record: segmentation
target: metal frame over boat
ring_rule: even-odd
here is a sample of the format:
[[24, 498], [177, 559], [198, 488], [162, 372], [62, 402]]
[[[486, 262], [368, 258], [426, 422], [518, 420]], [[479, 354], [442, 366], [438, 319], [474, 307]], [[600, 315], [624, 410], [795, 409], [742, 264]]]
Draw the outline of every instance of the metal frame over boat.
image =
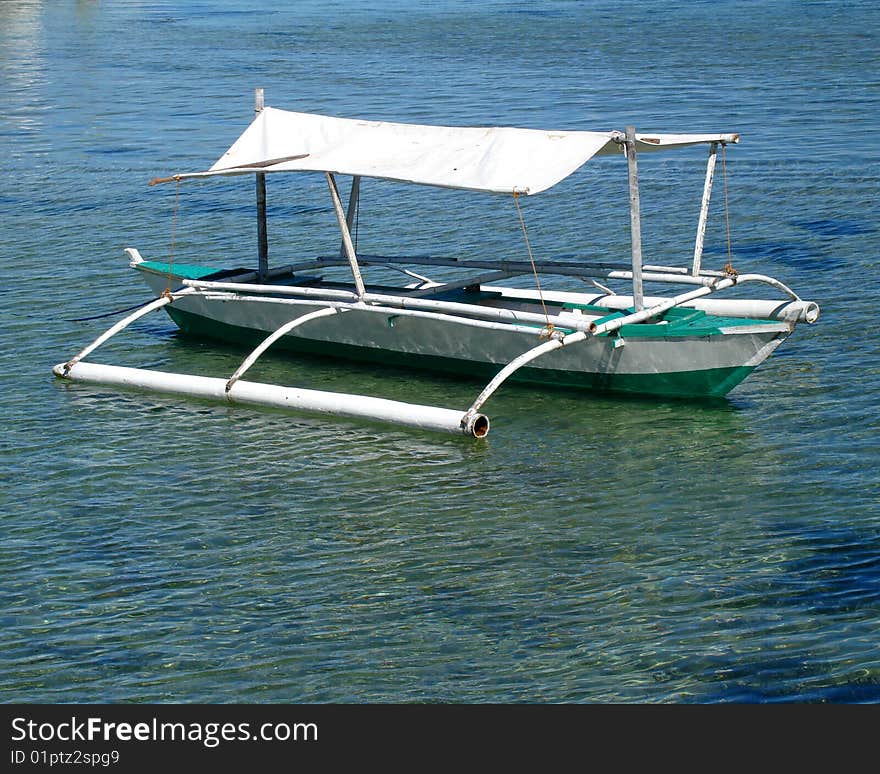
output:
[[[61, 378], [375, 419], [481, 437], [490, 431], [483, 405], [507, 379], [639, 394], [686, 397], [726, 395], [777, 348], [801, 322], [815, 323], [820, 309], [777, 280], [761, 274], [737, 274], [730, 265], [718, 272], [702, 268], [703, 245], [718, 150], [740, 140], [737, 134], [636, 134], [635, 130], [600, 132], [429, 126], [362, 121], [264, 108], [262, 90], [257, 90], [255, 120], [210, 170], [156, 179], [153, 183], [219, 176], [253, 175], [256, 179], [258, 268], [231, 270], [144, 260], [135, 248], [126, 248], [132, 267], [139, 271], [157, 298], [111, 327], [77, 355], [52, 369]], [[514, 196], [529, 260], [461, 259], [427, 255], [390, 257], [359, 253], [351, 236], [363, 177]], [[622, 155], [627, 161], [630, 197], [631, 259], [624, 263], [585, 261], [534, 261], [517, 197], [537, 194], [563, 180], [595, 155]], [[447, 409], [368, 397], [247, 382], [242, 377], [271, 345], [311, 353], [487, 375], [491, 380], [467, 409]], [[642, 264], [637, 154], [694, 145], [708, 146], [709, 153], [692, 263], [684, 268]], [[142, 316], [163, 307], [183, 332], [256, 345], [234, 373], [221, 379], [83, 362], [97, 347]], [[324, 174], [343, 243], [337, 254], [269, 269], [266, 219], [266, 175], [281, 172]], [[782, 299], [706, 298], [712, 293], [749, 283], [770, 286]], [[539, 278], [550, 274], [589, 282], [595, 291], [543, 290]], [[406, 278], [401, 286], [367, 284], [363, 274], [373, 266], [396, 271]], [[645, 296], [647, 282], [680, 286], [673, 296]], [[352, 176], [348, 207], [344, 209], [336, 176]], [[535, 288], [517, 288], [498, 283], [519, 276], [533, 276]], [[324, 279], [323, 273], [346, 266], [351, 276], [346, 282]], [[456, 270], [457, 278], [431, 279], [420, 272]], [[604, 283], [626, 281], [628, 293], [618, 295]]]

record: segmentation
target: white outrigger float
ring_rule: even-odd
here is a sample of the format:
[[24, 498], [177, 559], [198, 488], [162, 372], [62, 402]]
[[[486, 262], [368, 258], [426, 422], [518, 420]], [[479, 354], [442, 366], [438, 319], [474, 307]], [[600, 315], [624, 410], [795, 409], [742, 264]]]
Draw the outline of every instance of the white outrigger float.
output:
[[[264, 108], [262, 90], [257, 90], [256, 119], [209, 171], [174, 175], [154, 183], [237, 174], [256, 176], [259, 267], [255, 271], [144, 260], [135, 248], [126, 249], [134, 267], [158, 297], [109, 329], [70, 360], [53, 367], [57, 377], [216, 399], [370, 418], [482, 437], [489, 432], [489, 420], [481, 411], [487, 400], [508, 378], [546, 384], [659, 396], [720, 397], [742, 381], [791, 334], [798, 322], [815, 323], [820, 310], [779, 281], [760, 274], [737, 274], [730, 266], [718, 272], [701, 268], [703, 243], [718, 149], [739, 141], [736, 134], [636, 134], [632, 126], [624, 132], [548, 131], [514, 128], [460, 128], [362, 121]], [[506, 195], [517, 197], [537, 194], [561, 181], [596, 155], [617, 154], [628, 162], [632, 257], [627, 263], [534, 261], [523, 224], [528, 260], [485, 260], [420, 256], [397, 258], [357, 253], [351, 236], [362, 177]], [[445, 409], [377, 398], [269, 385], [242, 380], [246, 371], [272, 345], [302, 352], [491, 376], [487, 385], [467, 409]], [[684, 267], [642, 265], [637, 160], [639, 152], [708, 145], [709, 154], [692, 263]], [[185, 333], [256, 345], [235, 373], [221, 378], [179, 374], [83, 362], [99, 346], [140, 317], [162, 307]], [[338, 254], [269, 269], [264, 176], [280, 172], [323, 173], [343, 240]], [[754, 282], [772, 287], [782, 299], [707, 298], [711, 293]], [[565, 276], [592, 283], [596, 290], [542, 291], [538, 275]], [[361, 269], [383, 267], [403, 272], [405, 286], [368, 285]], [[455, 268], [463, 276], [438, 282], [414, 271], [412, 266]], [[643, 283], [679, 285], [678, 293], [667, 296], [645, 296]], [[352, 176], [348, 208], [344, 210], [335, 176]], [[325, 280], [319, 272], [347, 267], [352, 277], [345, 282]], [[495, 284], [519, 276], [531, 276], [536, 286], [524, 289]], [[618, 294], [602, 283], [626, 281], [626, 292]]]

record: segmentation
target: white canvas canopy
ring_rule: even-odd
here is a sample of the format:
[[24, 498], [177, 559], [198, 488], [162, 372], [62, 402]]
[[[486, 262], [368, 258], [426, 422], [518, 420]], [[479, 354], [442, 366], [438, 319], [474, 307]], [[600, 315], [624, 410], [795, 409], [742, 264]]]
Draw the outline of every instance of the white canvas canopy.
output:
[[[621, 153], [622, 132], [552, 131], [506, 127], [448, 127], [359, 120], [287, 111], [265, 107], [227, 152], [208, 171], [178, 175], [174, 179], [252, 173], [311, 171], [378, 178], [443, 187], [498, 193], [535, 194], [554, 186], [597, 154]], [[738, 134], [643, 134], [636, 135], [639, 152], [703, 143], [738, 141]]]

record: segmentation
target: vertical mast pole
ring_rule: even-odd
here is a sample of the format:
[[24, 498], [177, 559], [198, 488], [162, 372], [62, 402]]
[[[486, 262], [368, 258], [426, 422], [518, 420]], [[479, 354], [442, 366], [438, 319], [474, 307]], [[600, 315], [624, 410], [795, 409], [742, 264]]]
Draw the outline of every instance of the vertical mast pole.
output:
[[[266, 281], [268, 274], [268, 248], [266, 202], [266, 178], [265, 173], [256, 173], [256, 184], [257, 226], [258, 248], [258, 281], [261, 283]], [[255, 116], [259, 116], [264, 107], [264, 88], [256, 88], [255, 93]]]
[[707, 220], [717, 156], [717, 142], [711, 142], [710, 147], [703, 193], [697, 231], [692, 270], [692, 275], [697, 276], [700, 272]]
[[[349, 234], [351, 234], [358, 206], [359, 196], [359, 192], [361, 176], [355, 174], [352, 178], [351, 188], [346, 216], [346, 222]], [[346, 252], [344, 240], [341, 241], [339, 254], [340, 258], [346, 257]]]
[[642, 253], [640, 222], [640, 204], [638, 180], [635, 128], [629, 125], [626, 129], [625, 147], [628, 165], [632, 260], [633, 299], [635, 311], [643, 310]]

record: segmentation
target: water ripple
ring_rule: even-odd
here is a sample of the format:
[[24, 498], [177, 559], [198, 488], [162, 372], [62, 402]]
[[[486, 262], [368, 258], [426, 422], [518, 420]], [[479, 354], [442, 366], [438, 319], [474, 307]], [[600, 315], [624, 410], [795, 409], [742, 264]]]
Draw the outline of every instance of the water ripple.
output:
[[[2, 700], [28, 702], [879, 702], [880, 670], [876, 644], [880, 590], [880, 506], [877, 395], [880, 351], [863, 323], [872, 318], [880, 149], [875, 141], [876, 85], [851, 76], [874, 58], [875, 5], [806, 4], [764, 3], [745, 14], [733, 3], [690, 3], [632, 20], [619, 14], [619, 3], [472, 3], [449, 0], [418, 9], [390, 0], [368, 7], [336, 2], [268, 3], [255, 12], [232, 3], [50, 4], [16, 0], [0, 4], [0, 142], [8, 184], [0, 198], [3, 247], [0, 456]], [[821, 322], [797, 334], [724, 402], [620, 400], [506, 385], [491, 401], [492, 434], [482, 442], [369, 423], [253, 409], [56, 382], [49, 370], [97, 335], [110, 320], [79, 319], [126, 308], [149, 296], [132, 278], [122, 248], [135, 245], [149, 258], [169, 255], [175, 191], [145, 186], [151, 177], [209, 166], [250, 118], [254, 86], [265, 86], [269, 105], [378, 119], [598, 129], [635, 125], [658, 130], [740, 130], [744, 141], [726, 154], [733, 257], [737, 269], [773, 274], [823, 306]], [[358, 240], [366, 252], [524, 256], [511, 201], [376, 182], [364, 186]], [[542, 257], [627, 257], [626, 180], [606, 158], [522, 206], [536, 254]], [[228, 182], [182, 186], [174, 254], [192, 263], [253, 265], [253, 191]], [[270, 354], [253, 371], [258, 379], [449, 406], [469, 406], [480, 382]], [[704, 171], [685, 152], [639, 159], [647, 259], [687, 263]], [[270, 182], [270, 258], [281, 263], [338, 249], [334, 218], [320, 177]], [[234, 372], [242, 351], [184, 339], [159, 315], [140, 321], [100, 351], [102, 361], [206, 374]], [[729, 259], [720, 184], [707, 231], [706, 261], [716, 266]], [[859, 143], [828, 143], [843, 133]]]

